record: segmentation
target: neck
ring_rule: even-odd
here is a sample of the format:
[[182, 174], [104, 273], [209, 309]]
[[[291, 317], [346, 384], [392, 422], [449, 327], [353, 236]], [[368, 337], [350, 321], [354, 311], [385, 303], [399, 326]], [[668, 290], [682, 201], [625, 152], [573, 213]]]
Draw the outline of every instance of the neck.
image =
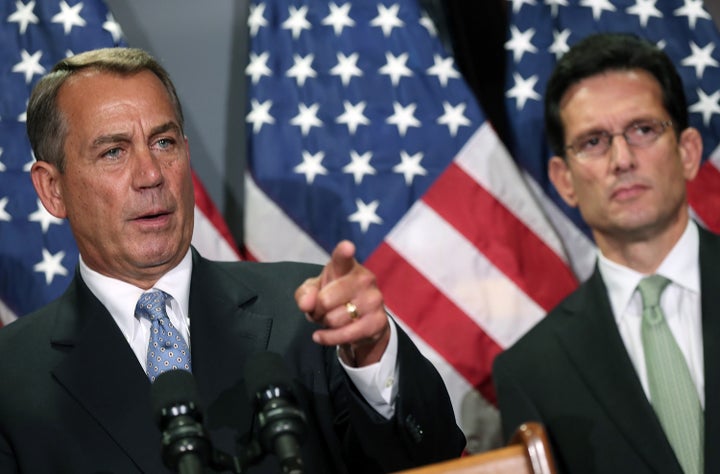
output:
[[650, 274], [654, 273], [683, 235], [689, 220], [687, 210], [674, 222], [659, 232], [649, 232], [630, 235], [626, 232], [619, 235], [611, 235], [594, 232], [596, 242], [603, 255], [609, 260], [644, 274]]

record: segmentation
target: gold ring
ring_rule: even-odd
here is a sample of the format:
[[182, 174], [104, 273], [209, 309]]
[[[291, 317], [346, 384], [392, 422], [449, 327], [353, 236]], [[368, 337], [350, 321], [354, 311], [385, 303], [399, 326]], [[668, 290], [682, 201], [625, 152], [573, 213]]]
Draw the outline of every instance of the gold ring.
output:
[[357, 306], [353, 303], [348, 301], [345, 305], [347, 311], [351, 319], [352, 320], [356, 320], [359, 316], [357, 309]]

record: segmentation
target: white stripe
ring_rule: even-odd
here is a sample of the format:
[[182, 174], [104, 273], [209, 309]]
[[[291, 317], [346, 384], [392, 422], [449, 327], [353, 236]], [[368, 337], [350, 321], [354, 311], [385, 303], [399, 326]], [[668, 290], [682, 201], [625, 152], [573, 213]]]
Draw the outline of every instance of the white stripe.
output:
[[455, 158], [455, 163], [482, 187], [489, 192], [531, 230], [564, 261], [568, 261], [560, 239], [547, 220], [527, 186], [517, 166], [491, 126], [486, 121], [473, 135], [463, 147]]
[[192, 244], [204, 257], [212, 260], [227, 261], [235, 261], [239, 259], [239, 256], [232, 247], [207, 217], [201, 209], [196, 205], [194, 212], [195, 220], [192, 239]]
[[245, 240], [248, 250], [260, 261], [268, 261], [295, 260], [325, 265], [329, 259], [329, 254], [323, 249], [299, 227], [266, 195], [259, 189], [250, 175], [246, 173], [245, 180]]
[[464, 237], [419, 199], [389, 234], [385, 241], [411, 265], [441, 291], [480, 326], [495, 341], [502, 347], [507, 347], [513, 343], [544, 315], [544, 310], [531, 299], [500, 271]]

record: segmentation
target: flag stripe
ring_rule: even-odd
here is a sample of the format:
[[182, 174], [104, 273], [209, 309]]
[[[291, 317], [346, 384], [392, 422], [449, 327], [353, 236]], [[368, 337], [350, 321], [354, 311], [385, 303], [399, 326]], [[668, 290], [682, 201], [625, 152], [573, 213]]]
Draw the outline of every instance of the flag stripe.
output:
[[[566, 264], [515, 216], [484, 189], [469, 177], [453, 163], [437, 181], [423, 198], [426, 203], [469, 240], [501, 271], [542, 307], [547, 311], [553, 307], [576, 287], [577, 283]], [[554, 275], [552, 281], [545, 276], [549, 273]], [[465, 203], [461, 206], [457, 205], [458, 201]]]
[[382, 243], [365, 263], [369, 268], [380, 276], [380, 287], [384, 294], [387, 305], [393, 313], [404, 314], [403, 321], [441, 355], [461, 374], [469, 381], [489, 400], [496, 400], [491, 382], [491, 360], [501, 349], [485, 332], [460, 309], [411, 265], [406, 262], [390, 245]]
[[695, 179], [688, 184], [688, 199], [694, 211], [703, 222], [705, 226], [715, 232], [720, 232], [720, 191], [720, 171], [716, 168], [712, 162], [708, 160], [701, 167]]
[[[461, 234], [423, 202], [419, 201], [408, 212], [403, 219], [386, 238], [386, 242], [438, 290], [469, 317], [500, 346], [505, 347], [514, 342], [519, 335], [519, 329], [530, 327], [545, 312], [500, 271]], [[398, 311], [404, 318], [407, 313]], [[416, 229], [425, 230], [419, 233]]]

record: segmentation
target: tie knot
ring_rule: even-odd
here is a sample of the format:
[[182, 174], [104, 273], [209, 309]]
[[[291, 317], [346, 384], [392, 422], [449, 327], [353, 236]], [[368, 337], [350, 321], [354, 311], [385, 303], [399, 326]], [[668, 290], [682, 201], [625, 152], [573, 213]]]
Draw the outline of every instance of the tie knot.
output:
[[169, 294], [159, 290], [153, 290], [148, 292], [143, 293], [139, 299], [136, 306], [135, 313], [137, 317], [144, 317], [152, 321], [166, 315], [165, 304]]
[[671, 282], [666, 278], [656, 274], [643, 278], [638, 285], [638, 289], [641, 295], [643, 302], [643, 308], [651, 308], [659, 305], [660, 297], [664, 289]]

